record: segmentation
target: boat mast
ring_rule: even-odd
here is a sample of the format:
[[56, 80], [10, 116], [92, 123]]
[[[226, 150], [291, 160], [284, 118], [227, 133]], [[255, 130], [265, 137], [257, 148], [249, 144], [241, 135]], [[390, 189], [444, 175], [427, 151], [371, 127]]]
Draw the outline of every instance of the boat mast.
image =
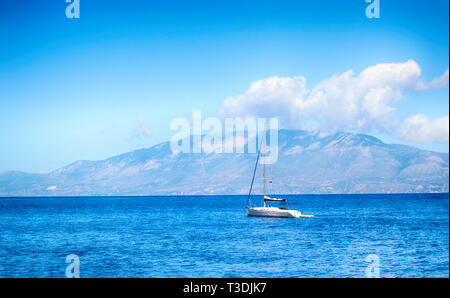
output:
[[266, 121], [264, 121], [264, 129], [263, 144], [264, 148], [263, 153], [263, 175], [264, 185], [263, 189], [264, 189], [263, 193], [263, 197], [264, 207], [266, 207], [265, 199], [266, 193], [266, 164], [265, 160], [266, 154]]
[[259, 161], [262, 145], [263, 140], [261, 140], [256, 161], [252, 179], [251, 184], [249, 191], [247, 202], [247, 206], [251, 205], [250, 204], [250, 198], [252, 190], [252, 189], [254, 182], [256, 172]]

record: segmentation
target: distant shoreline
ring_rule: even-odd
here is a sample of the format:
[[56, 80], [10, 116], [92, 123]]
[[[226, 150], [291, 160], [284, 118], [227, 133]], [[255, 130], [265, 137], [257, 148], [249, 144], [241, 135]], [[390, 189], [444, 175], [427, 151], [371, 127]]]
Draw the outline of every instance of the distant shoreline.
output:
[[[51, 196], [4, 196], [0, 195], [0, 199], [11, 198], [134, 198], [157, 197], [245, 197], [249, 194], [232, 194], [228, 195], [220, 194], [202, 194], [200, 195], [84, 195], [62, 196], [57, 195]], [[396, 196], [403, 195], [449, 195], [449, 192], [440, 192], [436, 193], [358, 193], [348, 194], [344, 193], [328, 194], [272, 194], [278, 196], [367, 196], [392, 195]], [[262, 196], [262, 194], [252, 194], [252, 196]]]

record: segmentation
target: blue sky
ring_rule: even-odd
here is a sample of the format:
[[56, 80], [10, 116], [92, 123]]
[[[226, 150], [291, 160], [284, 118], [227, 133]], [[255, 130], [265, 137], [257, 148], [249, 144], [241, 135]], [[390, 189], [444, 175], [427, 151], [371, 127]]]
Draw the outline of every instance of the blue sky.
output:
[[[194, 109], [201, 109], [204, 116], [218, 116], [225, 100], [245, 93], [253, 82], [273, 77], [305, 77], [309, 89], [333, 76], [351, 70], [357, 75], [363, 70], [380, 63], [403, 63], [413, 59], [421, 68], [420, 80], [429, 82], [445, 73], [449, 64], [449, 1], [380, 1], [381, 19], [367, 19], [365, 13], [367, 4], [364, 0], [330, 1], [131, 1], [80, 0], [80, 19], [67, 19], [65, 13], [66, 1], [25, 1], [5, 0], [0, 3], [0, 140], [0, 170], [49, 171], [78, 160], [97, 160], [169, 140], [173, 133], [168, 127], [174, 117], [189, 117]], [[416, 114], [423, 114], [430, 120], [449, 116], [448, 85], [441, 88], [431, 88], [418, 92], [403, 91], [401, 100], [393, 101], [395, 119], [401, 122]], [[448, 153], [448, 141], [418, 141], [401, 139], [398, 134], [376, 130], [368, 132], [387, 142], [401, 143]]]

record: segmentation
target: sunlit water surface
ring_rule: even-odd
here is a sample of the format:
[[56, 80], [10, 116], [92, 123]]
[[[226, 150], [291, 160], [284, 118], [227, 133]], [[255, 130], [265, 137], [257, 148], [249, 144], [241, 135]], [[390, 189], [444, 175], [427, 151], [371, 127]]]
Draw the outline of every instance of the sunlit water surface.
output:
[[367, 255], [376, 254], [379, 259], [380, 277], [449, 277], [449, 194], [431, 195], [323, 195], [287, 196], [293, 208], [317, 216], [312, 219], [268, 219], [247, 217], [244, 207], [246, 200], [245, 196], [134, 197], [0, 198], [0, 277], [65, 277], [67, 254], [79, 255], [81, 277], [365, 277], [366, 268], [372, 263], [366, 261]]

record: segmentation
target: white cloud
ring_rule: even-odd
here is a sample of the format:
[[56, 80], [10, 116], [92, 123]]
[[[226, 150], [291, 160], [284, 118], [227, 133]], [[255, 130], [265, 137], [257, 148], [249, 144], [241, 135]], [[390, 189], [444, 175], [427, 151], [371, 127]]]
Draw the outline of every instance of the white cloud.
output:
[[224, 102], [221, 111], [222, 117], [278, 117], [283, 125], [290, 128], [296, 128], [334, 132], [340, 130], [369, 132], [375, 130], [389, 132], [398, 124], [392, 116], [394, 110], [392, 103], [403, 98], [405, 92], [413, 92], [427, 88], [442, 86], [445, 76], [428, 84], [421, 81], [421, 69], [415, 61], [410, 60], [403, 63], [382, 63], [367, 68], [357, 75], [351, 70], [333, 76], [319, 83], [310, 90], [306, 88], [306, 80], [303, 76], [289, 77], [272, 77], [252, 83], [249, 89], [243, 94], [227, 98]]
[[284, 120], [290, 121], [295, 115], [289, 115], [289, 111], [296, 102], [301, 101], [306, 93], [306, 79], [301, 76], [289, 78], [280, 78], [275, 76], [270, 78], [254, 82], [246, 92], [245, 94], [227, 98], [224, 103], [221, 112], [222, 116], [232, 116], [230, 117], [240, 116], [244, 117], [249, 116], [269, 117], [280, 114], [286, 116]]
[[50, 186], [46, 189], [49, 190], [56, 190], [57, 186], [53, 185], [54, 186]]
[[436, 118], [431, 122], [424, 114], [418, 114], [410, 117], [405, 120], [402, 125], [399, 131], [399, 137], [404, 140], [409, 141], [420, 142], [424, 143], [433, 142], [449, 142], [449, 117]]
[[441, 77], [437, 78], [430, 82], [430, 86], [433, 88], [444, 88], [448, 86], [449, 84], [449, 69], [447, 69]]

